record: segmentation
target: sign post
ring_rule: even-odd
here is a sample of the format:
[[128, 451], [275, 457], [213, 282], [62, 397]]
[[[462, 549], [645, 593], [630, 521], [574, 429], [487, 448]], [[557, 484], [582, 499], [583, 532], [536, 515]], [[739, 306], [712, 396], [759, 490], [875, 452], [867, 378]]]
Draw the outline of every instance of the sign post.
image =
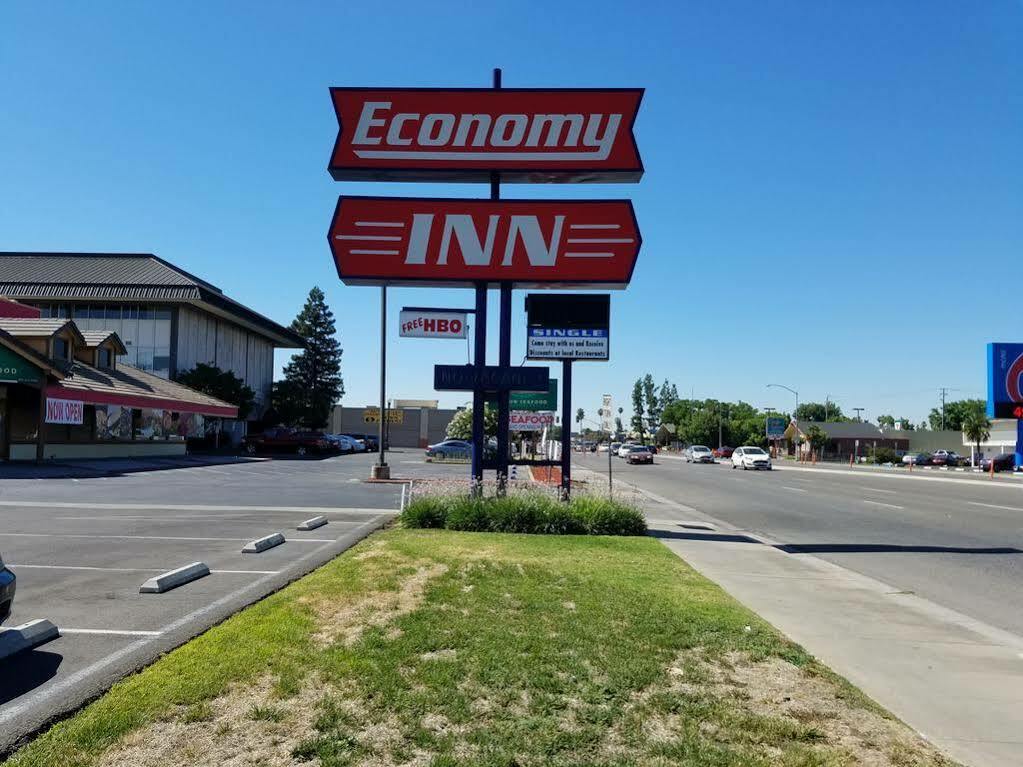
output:
[[[473, 451], [471, 467], [474, 493], [482, 492], [485, 436], [484, 409], [488, 393], [498, 401], [497, 456], [498, 493], [504, 493], [509, 461], [509, 418], [513, 392], [548, 391], [547, 369], [511, 367], [511, 305], [514, 289], [541, 287], [620, 289], [629, 284], [642, 239], [630, 200], [503, 200], [500, 183], [638, 182], [644, 172], [632, 130], [643, 89], [503, 89], [501, 69], [494, 69], [491, 89], [331, 88], [330, 94], [340, 127], [327, 169], [335, 180], [473, 182], [490, 184], [490, 199], [339, 197], [327, 237], [340, 279], [347, 285], [469, 287], [475, 290], [474, 358], [470, 366], [436, 365], [434, 386], [439, 390], [473, 390]], [[536, 334], [534, 358], [563, 361], [562, 467], [564, 496], [568, 498], [571, 466], [571, 360], [608, 358], [606, 321], [604, 327]], [[421, 337], [464, 337], [464, 318], [438, 318], [434, 326], [402, 316], [402, 335]], [[500, 289], [498, 366], [489, 367], [486, 360], [487, 290], [494, 285]], [[381, 342], [381, 426], [387, 421], [384, 397], [384, 338]], [[379, 471], [386, 471], [382, 433]], [[382, 311], [386, 311], [386, 293], [382, 291]]]

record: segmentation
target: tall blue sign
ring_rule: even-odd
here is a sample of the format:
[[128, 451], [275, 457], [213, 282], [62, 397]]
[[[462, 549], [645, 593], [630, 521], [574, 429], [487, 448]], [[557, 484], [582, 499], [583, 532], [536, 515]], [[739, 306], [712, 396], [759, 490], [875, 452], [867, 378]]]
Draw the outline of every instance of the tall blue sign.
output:
[[1011, 418], [1017, 420], [1017, 439], [1015, 448], [1016, 466], [1018, 470], [1023, 464], [1023, 343], [991, 343], [987, 345], [988, 368], [988, 382], [987, 415], [992, 418]]

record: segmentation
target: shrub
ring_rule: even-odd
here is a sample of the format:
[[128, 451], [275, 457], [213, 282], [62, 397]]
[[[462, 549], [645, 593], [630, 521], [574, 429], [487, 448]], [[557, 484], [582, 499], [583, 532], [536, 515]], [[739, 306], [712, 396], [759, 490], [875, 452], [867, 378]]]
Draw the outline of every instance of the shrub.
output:
[[576, 496], [567, 504], [542, 493], [521, 493], [502, 497], [472, 498], [466, 495], [425, 495], [414, 498], [401, 515], [403, 525], [410, 528], [444, 528], [463, 531], [566, 535], [575, 534], [608, 535], [643, 535], [646, 531], [646, 524], [641, 512], [636, 508], [619, 501], [589, 496]]
[[877, 464], [892, 463], [898, 463], [899, 460], [895, 450], [888, 447], [877, 447], [873, 453], [874, 462]]

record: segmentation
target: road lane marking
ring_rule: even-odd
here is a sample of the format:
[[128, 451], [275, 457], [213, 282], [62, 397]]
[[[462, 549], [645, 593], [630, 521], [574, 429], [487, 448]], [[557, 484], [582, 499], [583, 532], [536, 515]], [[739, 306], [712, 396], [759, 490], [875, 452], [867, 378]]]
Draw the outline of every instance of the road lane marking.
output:
[[866, 504], [884, 507], [898, 510], [902, 510], [905, 508], [902, 506], [884, 503], [865, 499], [864, 498], [862, 502]]
[[997, 509], [1004, 510], [1008, 510], [1012, 511], [1023, 512], [1023, 508], [1000, 505], [982, 503], [978, 502], [966, 502], [970, 505]]
[[791, 491], [805, 493], [809, 491], [803, 488], [799, 488], [788, 486], [782, 486], [783, 488]]
[[897, 491], [877, 488], [869, 487], [864, 487], [863, 489], [868, 491], [880, 493], [891, 494], [897, 494]]
[[104, 629], [71, 628], [58, 627], [59, 632], [63, 635], [67, 634], [78, 635], [104, 635], [117, 636], [140, 637], [156, 637], [161, 636], [163, 632], [159, 631], [126, 630]]

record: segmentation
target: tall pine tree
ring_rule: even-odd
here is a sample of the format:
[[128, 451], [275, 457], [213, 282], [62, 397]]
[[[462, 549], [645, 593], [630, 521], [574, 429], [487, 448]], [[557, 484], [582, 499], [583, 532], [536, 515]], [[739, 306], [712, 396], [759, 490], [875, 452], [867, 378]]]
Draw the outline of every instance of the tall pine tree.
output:
[[327, 425], [333, 407], [344, 393], [343, 381], [340, 373], [342, 350], [336, 337], [334, 316], [327, 305], [323, 291], [314, 286], [303, 308], [290, 327], [305, 339], [307, 347], [284, 367], [284, 381], [274, 384], [275, 408], [285, 422], [313, 429], [320, 429]]

